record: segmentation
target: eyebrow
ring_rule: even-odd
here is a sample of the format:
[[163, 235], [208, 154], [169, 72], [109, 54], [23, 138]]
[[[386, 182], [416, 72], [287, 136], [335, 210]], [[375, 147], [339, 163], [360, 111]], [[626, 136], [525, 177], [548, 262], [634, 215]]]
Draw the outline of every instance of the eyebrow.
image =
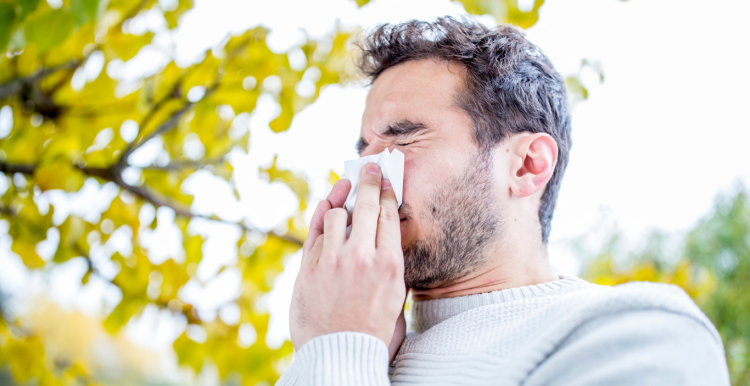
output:
[[[386, 130], [380, 135], [387, 137], [401, 137], [420, 132], [428, 129], [427, 125], [421, 122], [404, 119], [390, 124], [386, 128]], [[362, 153], [366, 148], [369, 145], [363, 137], [360, 137], [355, 147], [358, 153]]]

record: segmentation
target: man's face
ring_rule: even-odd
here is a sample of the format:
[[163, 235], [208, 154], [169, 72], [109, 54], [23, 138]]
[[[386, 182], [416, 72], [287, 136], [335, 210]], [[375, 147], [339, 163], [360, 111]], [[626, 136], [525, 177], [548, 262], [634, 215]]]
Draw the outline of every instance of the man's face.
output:
[[492, 156], [480, 153], [474, 138], [474, 125], [468, 114], [457, 105], [455, 97], [463, 82], [464, 69], [457, 64], [427, 59], [406, 62], [388, 69], [378, 77], [369, 93], [363, 118], [361, 138], [359, 146], [361, 156], [376, 154], [386, 149], [397, 148], [405, 154], [403, 204], [400, 209], [402, 242], [405, 258], [405, 279], [408, 286], [415, 288], [433, 288], [457, 279], [475, 269], [482, 264], [487, 246], [498, 238], [502, 225], [496, 193], [502, 184], [493, 174]]

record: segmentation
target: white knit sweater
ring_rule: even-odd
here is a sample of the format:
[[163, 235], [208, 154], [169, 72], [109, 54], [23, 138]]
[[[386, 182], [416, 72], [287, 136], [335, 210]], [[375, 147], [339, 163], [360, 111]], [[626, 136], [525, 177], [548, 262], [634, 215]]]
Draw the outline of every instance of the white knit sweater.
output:
[[564, 276], [559, 280], [542, 284], [454, 298], [414, 302], [412, 318], [412, 332], [408, 333], [393, 364], [388, 368], [388, 349], [382, 341], [370, 335], [352, 332], [342, 332], [315, 337], [303, 346], [277, 385], [399, 385], [403, 384], [448, 385], [728, 385], [729, 381], [721, 338], [712, 324], [686, 294], [676, 286], [651, 283], [632, 283], [611, 287], [594, 285], [574, 277]]

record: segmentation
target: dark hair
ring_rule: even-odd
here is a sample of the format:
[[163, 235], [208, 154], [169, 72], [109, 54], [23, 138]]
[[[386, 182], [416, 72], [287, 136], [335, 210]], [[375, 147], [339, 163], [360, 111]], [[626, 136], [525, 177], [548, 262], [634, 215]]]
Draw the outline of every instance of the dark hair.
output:
[[406, 61], [429, 58], [461, 63], [467, 71], [464, 87], [457, 95], [457, 102], [474, 120], [477, 146], [488, 153], [495, 145], [512, 134], [523, 132], [547, 133], [556, 141], [558, 148], [557, 165], [542, 197], [539, 213], [543, 242], [548, 240], [552, 216], [562, 177], [568, 161], [571, 144], [571, 120], [568, 109], [564, 81], [541, 50], [524, 38], [522, 32], [510, 26], [490, 28], [469, 19], [442, 17], [433, 22], [411, 21], [395, 25], [386, 24], [378, 26], [356, 44], [362, 51], [356, 66], [373, 81], [385, 70]]

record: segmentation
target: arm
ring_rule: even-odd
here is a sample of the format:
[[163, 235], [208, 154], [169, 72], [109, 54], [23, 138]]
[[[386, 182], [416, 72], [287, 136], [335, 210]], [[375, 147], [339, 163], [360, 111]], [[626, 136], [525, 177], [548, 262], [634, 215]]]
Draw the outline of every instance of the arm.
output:
[[582, 326], [530, 374], [524, 384], [528, 386], [547, 385], [664, 385], [672, 384], [689, 385], [729, 385], [728, 371], [721, 343], [716, 341], [706, 328], [697, 321], [685, 315], [655, 310], [644, 310], [601, 317]]
[[296, 354], [295, 359], [290, 367], [282, 376], [276, 386], [309, 385], [323, 386], [334, 385], [352, 385], [373, 386], [390, 385], [388, 374], [388, 348], [383, 341], [371, 335], [354, 332], [339, 332], [316, 337], [307, 342]]

